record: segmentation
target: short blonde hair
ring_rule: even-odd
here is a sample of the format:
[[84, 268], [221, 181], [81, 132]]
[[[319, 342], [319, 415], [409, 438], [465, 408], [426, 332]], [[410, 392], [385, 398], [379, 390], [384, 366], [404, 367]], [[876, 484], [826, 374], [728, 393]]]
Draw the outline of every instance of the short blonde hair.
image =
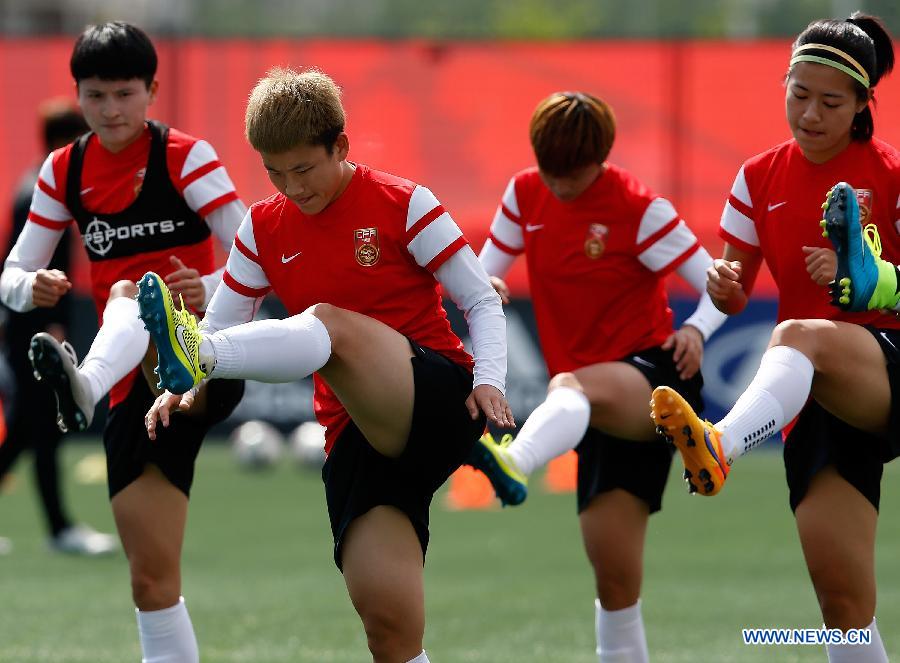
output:
[[616, 124], [612, 109], [599, 98], [584, 92], [556, 92], [541, 101], [534, 112], [530, 124], [530, 138], [539, 167], [552, 176], [567, 176], [579, 169], [589, 165], [603, 163], [608, 156], [615, 138]]
[[322, 145], [331, 153], [338, 135], [344, 130], [345, 116], [340, 97], [341, 90], [330, 77], [317, 69], [307, 69], [301, 72], [279, 67], [267, 71], [267, 76], [259, 81], [250, 94], [245, 117], [246, 137], [255, 151], [275, 154], [282, 153], [302, 145]]

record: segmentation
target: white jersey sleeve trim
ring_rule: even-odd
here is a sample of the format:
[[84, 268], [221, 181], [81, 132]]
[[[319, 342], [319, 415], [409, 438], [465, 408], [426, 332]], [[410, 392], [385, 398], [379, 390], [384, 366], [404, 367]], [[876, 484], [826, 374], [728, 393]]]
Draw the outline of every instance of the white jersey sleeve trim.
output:
[[246, 206], [239, 200], [234, 200], [206, 214], [205, 221], [225, 251], [229, 252], [233, 244], [234, 238], [247, 212]]
[[639, 261], [652, 272], [659, 272], [681, 257], [687, 252], [696, 247], [697, 239], [682, 219], [672, 230], [661, 237], [638, 255]]
[[223, 282], [221, 286], [217, 288], [207, 308], [201, 325], [205, 334], [209, 334], [241, 324], [252, 321], [262, 302], [263, 297], [249, 297], [235, 291]]
[[739, 240], [751, 246], [758, 247], [760, 244], [754, 221], [734, 207], [730, 202], [726, 202], [722, 215], [720, 223], [722, 229]]
[[659, 231], [679, 216], [671, 202], [664, 198], [656, 198], [649, 204], [642, 217], [639, 225], [636, 243], [640, 244]]
[[243, 218], [236, 232], [236, 237], [256, 256], [258, 256], [258, 252], [253, 231], [252, 214], [252, 209], [248, 209]]
[[59, 223], [64, 226], [73, 218], [67, 207], [46, 193], [39, 186], [35, 186], [34, 192], [30, 208], [30, 212], [43, 219], [54, 222]]
[[226, 266], [227, 272], [241, 285], [249, 289], [258, 290], [269, 288], [270, 284], [264, 270], [258, 261], [258, 252], [253, 233], [252, 210], [248, 210], [237, 232], [237, 239], [246, 249], [252, 253], [256, 260], [252, 259], [244, 254], [237, 246], [233, 246], [229, 254]]
[[446, 248], [463, 234], [448, 212], [444, 212], [421, 230], [408, 244], [408, 250], [419, 266], [425, 267]]
[[488, 275], [504, 278], [517, 257], [496, 247], [490, 237], [485, 243], [478, 257], [478, 258]]
[[431, 191], [427, 188], [417, 184], [411, 195], [407, 211], [406, 225], [405, 230], [409, 231], [424, 216], [440, 205], [440, 203]]
[[184, 197], [190, 208], [196, 212], [215, 200], [235, 191], [235, 188], [224, 166], [220, 166], [191, 183], [184, 190]]
[[512, 178], [507, 185], [502, 198], [502, 203], [510, 212], [518, 217], [521, 217], [521, 212], [518, 204], [515, 187], [515, 178]]
[[746, 180], [743, 165], [739, 170], [735, 178], [731, 191], [732, 195], [738, 200], [751, 209], [753, 206]]
[[218, 160], [218, 156], [211, 144], [204, 140], [198, 140], [192, 146], [185, 160], [180, 176], [183, 179], [199, 168], [207, 164]]
[[48, 186], [55, 191], [57, 190], [54, 171], [53, 168], [53, 154], [51, 153], [43, 162], [39, 172], [39, 178]]
[[524, 233], [521, 224], [509, 218], [504, 212], [501, 205], [496, 211], [490, 229], [491, 234], [504, 245], [516, 251], [522, 251], [524, 248]]
[[466, 244], [435, 271], [435, 277], [441, 284], [445, 293], [463, 313], [467, 321], [474, 360], [474, 386], [488, 383], [504, 393], [507, 367], [507, 346], [505, 317], [499, 296], [490, 284], [487, 275], [470, 247]]

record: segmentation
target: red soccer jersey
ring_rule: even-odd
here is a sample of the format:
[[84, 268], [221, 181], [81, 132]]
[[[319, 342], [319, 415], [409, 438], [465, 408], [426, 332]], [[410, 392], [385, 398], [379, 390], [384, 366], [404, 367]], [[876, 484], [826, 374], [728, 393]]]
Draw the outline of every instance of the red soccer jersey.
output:
[[[268, 284], [257, 281], [249, 264], [244, 268], [230, 259], [223, 281], [233, 290], [248, 297], [262, 296], [271, 286], [292, 316], [317, 303], [327, 303], [372, 317], [426, 347], [471, 370], [474, 362], [450, 327], [433, 272], [467, 243], [458, 227], [429, 190], [413, 182], [359, 165], [345, 191], [319, 214], [307, 215], [280, 193], [250, 206], [252, 237], [239, 232], [235, 240], [236, 251], [260, 267]], [[326, 427], [327, 452], [350, 418], [331, 389], [315, 375], [314, 409], [319, 422]]]
[[888, 328], [900, 328], [898, 317], [876, 311], [857, 313], [844, 312], [830, 304], [827, 288], [814, 284], [806, 270], [803, 246], [832, 248], [829, 240], [823, 237], [819, 223], [822, 218], [822, 204], [829, 189], [838, 182], [846, 181], [857, 190], [862, 224], [876, 223], [881, 239], [884, 259], [894, 263], [900, 262], [900, 222], [897, 215], [900, 202], [900, 154], [891, 146], [874, 138], [871, 142], [852, 142], [842, 153], [823, 164], [813, 164], [804, 157], [796, 142], [792, 139], [746, 161], [737, 175], [721, 219], [720, 234], [727, 242], [739, 248], [762, 255], [769, 267], [779, 292], [778, 322], [789, 319], [829, 319]]
[[[81, 173], [80, 203], [91, 213], [112, 214], [129, 208], [136, 200], [142, 187], [151, 150], [151, 135], [148, 127], [144, 133], [121, 152], [113, 153], [102, 146], [94, 134], [88, 141]], [[166, 175], [192, 211], [201, 217], [236, 199], [237, 194], [231, 181], [213, 149], [208, 143], [170, 128], [165, 149]], [[166, 274], [173, 270], [168, 257], [174, 254], [188, 266], [207, 274], [215, 270], [212, 240], [208, 238], [196, 243], [162, 250], [148, 251], [91, 263], [92, 294], [101, 320], [111, 285], [122, 279], [135, 281], [148, 271]], [[66, 204], [66, 188], [73, 143], [52, 153], [42, 166], [28, 220], [45, 227], [61, 231], [74, 219]], [[110, 391], [111, 406], [120, 402], [128, 392], [134, 377], [133, 373]], [[126, 234], [132, 240], [133, 227], [125, 226], [111, 231]], [[84, 236], [85, 245], [89, 251], [99, 249], [90, 237]], [[151, 229], [141, 229], [147, 233], [164, 231], [163, 223]], [[119, 238], [115, 235], [100, 247], [101, 252]]]
[[536, 167], [525, 170], [513, 176], [492, 224], [490, 240], [500, 249], [514, 255], [525, 252], [532, 298], [543, 353], [551, 375], [606, 361], [614, 361], [638, 351], [662, 344], [672, 332], [672, 316], [664, 286], [664, 276], [679, 266], [700, 248], [700, 244], [668, 200], [658, 197], [628, 172], [610, 163], [603, 174], [573, 202], [559, 201], [542, 182]]

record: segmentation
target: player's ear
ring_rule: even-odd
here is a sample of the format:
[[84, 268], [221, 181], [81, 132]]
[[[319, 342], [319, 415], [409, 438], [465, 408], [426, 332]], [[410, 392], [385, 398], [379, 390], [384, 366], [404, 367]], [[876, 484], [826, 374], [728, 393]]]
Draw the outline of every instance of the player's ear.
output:
[[347, 158], [349, 151], [349, 140], [348, 136], [345, 132], [341, 132], [337, 137], [335, 141], [334, 148], [338, 161], [342, 161]]

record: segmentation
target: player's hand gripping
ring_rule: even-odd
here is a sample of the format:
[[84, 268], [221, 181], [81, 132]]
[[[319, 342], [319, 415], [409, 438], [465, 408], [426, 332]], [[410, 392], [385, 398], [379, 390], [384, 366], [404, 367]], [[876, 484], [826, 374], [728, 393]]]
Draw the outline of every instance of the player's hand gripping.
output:
[[672, 333], [661, 346], [663, 350], [674, 349], [673, 356], [681, 380], [687, 380], [697, 373], [702, 363], [704, 340], [700, 331], [691, 325], [684, 325], [678, 330]]
[[806, 257], [805, 258], [806, 269], [809, 274], [811, 279], [818, 285], [825, 286], [834, 281], [837, 273], [837, 257], [835, 252], [831, 248], [803, 246], [802, 250]]
[[190, 409], [194, 402], [195, 394], [195, 390], [190, 390], [184, 394], [173, 394], [168, 391], [164, 392], [158, 396], [145, 417], [145, 424], [149, 439], [156, 440], [156, 429], [158, 421], [162, 423], [163, 427], [168, 427], [170, 420], [171, 414], [177, 411], [186, 411]]
[[493, 385], [482, 384], [475, 387], [465, 403], [473, 420], [478, 418], [479, 410], [486, 415], [488, 422], [502, 428], [515, 428], [515, 422], [512, 412], [504, 395]]
[[743, 289], [741, 281], [742, 271], [742, 264], [738, 261], [730, 261], [722, 259], [715, 259], [712, 266], [707, 269], [707, 291], [715, 306], [725, 314], [734, 314], [740, 312], [747, 304], [747, 296]]
[[33, 304], [37, 307], [52, 307], [56, 305], [62, 296], [66, 294], [73, 286], [63, 271], [55, 269], [49, 270], [45, 269], [41, 269], [36, 272], [36, 276], [32, 288], [32, 298]]
[[180, 259], [173, 255], [169, 259], [175, 270], [164, 277], [164, 281], [171, 291], [174, 300], [178, 302], [178, 296], [182, 295], [186, 304], [198, 311], [204, 311], [206, 302], [206, 295], [204, 286], [198, 270], [186, 266]]

